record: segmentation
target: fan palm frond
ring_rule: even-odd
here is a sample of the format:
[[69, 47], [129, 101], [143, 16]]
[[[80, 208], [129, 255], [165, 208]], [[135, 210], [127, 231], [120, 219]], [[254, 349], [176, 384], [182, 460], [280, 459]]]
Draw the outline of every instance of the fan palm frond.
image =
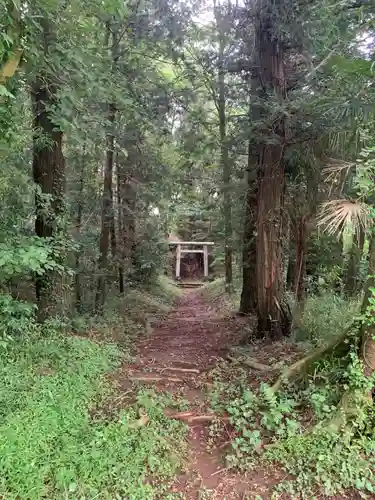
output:
[[341, 236], [346, 227], [351, 226], [358, 234], [361, 227], [365, 230], [368, 226], [369, 218], [369, 207], [366, 203], [344, 199], [327, 201], [321, 207], [317, 220], [318, 226], [322, 227], [328, 234]]
[[351, 169], [355, 166], [355, 162], [347, 162], [347, 161], [335, 158], [327, 158], [322, 172], [326, 177], [325, 181], [329, 181], [334, 180], [337, 176], [341, 177], [344, 173], [345, 177]]
[[343, 190], [346, 180], [349, 174], [353, 167], [355, 167], [355, 163], [345, 161], [340, 159], [332, 158], [327, 158], [322, 173], [325, 178], [325, 182], [331, 185], [329, 194], [331, 195], [332, 191], [336, 188], [341, 194]]

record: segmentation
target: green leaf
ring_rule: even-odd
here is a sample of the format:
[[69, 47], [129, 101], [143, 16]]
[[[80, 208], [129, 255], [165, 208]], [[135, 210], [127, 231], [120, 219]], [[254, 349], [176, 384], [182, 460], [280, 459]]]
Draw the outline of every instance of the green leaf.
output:
[[15, 96], [10, 92], [7, 89], [3, 84], [0, 84], [0, 97], [7, 97], [13, 99], [15, 99]]

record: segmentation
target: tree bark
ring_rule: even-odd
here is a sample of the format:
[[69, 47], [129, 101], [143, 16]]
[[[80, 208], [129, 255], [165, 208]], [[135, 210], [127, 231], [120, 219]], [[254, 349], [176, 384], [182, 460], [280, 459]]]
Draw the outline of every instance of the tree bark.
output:
[[257, 206], [257, 184], [256, 177], [257, 155], [254, 155], [254, 149], [253, 142], [250, 138], [249, 142], [247, 172], [247, 184], [245, 213], [243, 243], [243, 281], [239, 313], [250, 314], [256, 311], [257, 296], [256, 277], [256, 228]]
[[137, 197], [136, 182], [134, 179], [136, 168], [136, 155], [134, 145], [127, 145], [128, 156], [121, 161], [118, 166], [119, 200], [119, 231], [120, 249], [118, 253], [119, 259], [119, 273], [122, 277], [122, 283], [120, 291], [124, 291], [126, 278], [129, 278], [133, 270], [134, 257], [136, 246], [136, 205]]
[[[116, 230], [115, 223], [114, 210], [112, 209], [111, 219], [110, 228], [111, 251], [112, 258], [115, 260], [116, 256], [117, 249]], [[112, 197], [112, 208], [113, 206], [113, 195]]]
[[122, 239], [124, 263], [126, 269], [131, 272], [133, 269], [134, 257], [136, 246], [136, 218], [135, 216], [137, 195], [133, 179], [128, 174], [123, 178], [122, 191], [123, 219], [123, 228]]
[[77, 203], [76, 228], [76, 238], [79, 246], [76, 251], [75, 260], [75, 307], [78, 312], [81, 312], [82, 298], [80, 276], [80, 263], [81, 251], [79, 238], [80, 238], [82, 222], [84, 191], [84, 178], [85, 166], [86, 148], [84, 143], [83, 147], [82, 154], [81, 170], [79, 180], [79, 187]]
[[296, 276], [296, 263], [294, 253], [295, 242], [291, 239], [289, 246], [289, 252], [288, 261], [287, 272], [286, 281], [287, 289], [293, 291], [294, 291], [294, 288]]
[[293, 204], [292, 212], [289, 217], [288, 224], [289, 222], [288, 241], [288, 255], [287, 259], [286, 280], [286, 286], [289, 291], [295, 292], [295, 285], [297, 273], [296, 260], [296, 245], [297, 241], [296, 230], [298, 214]]
[[257, 256], [257, 286], [258, 292], [257, 297], [258, 337], [280, 338], [290, 332], [290, 314], [287, 308], [284, 295], [282, 243], [282, 218], [284, 173], [282, 167], [278, 164], [280, 160], [279, 152], [275, 146], [267, 146], [264, 150], [264, 154], [260, 170], [258, 202], [257, 244], [256, 248]]
[[[256, 248], [257, 258], [257, 312], [258, 324], [257, 337], [279, 338], [290, 333], [290, 312], [285, 300], [283, 273], [283, 228], [284, 192], [285, 186], [284, 153], [285, 126], [283, 117], [279, 117], [269, 124], [268, 130], [262, 130], [261, 149], [258, 165], [258, 200]], [[259, 98], [263, 101], [262, 112], [262, 117], [264, 121], [268, 120], [266, 102], [276, 97], [281, 106], [286, 96], [286, 86], [284, 70], [284, 58], [282, 45], [277, 35], [278, 30], [275, 25], [274, 12], [278, 7], [277, 2], [271, 6], [263, 1], [259, 1], [259, 19], [256, 25], [256, 43], [258, 72], [257, 77], [260, 88]]]
[[298, 218], [296, 225], [296, 269], [294, 289], [295, 291], [295, 298], [297, 302], [301, 303], [305, 298], [306, 282], [306, 262], [307, 250], [308, 234], [306, 222], [306, 217], [303, 216]]
[[[114, 145], [115, 145], [114, 128], [116, 116], [116, 106], [115, 102], [109, 102], [107, 109], [107, 113], [108, 127], [106, 135], [106, 158], [104, 172], [104, 179], [102, 203], [101, 229], [99, 245], [98, 277], [95, 301], [95, 309], [98, 313], [102, 312], [106, 300], [107, 290], [108, 254], [111, 234], [114, 234], [113, 185]], [[117, 33], [108, 22], [106, 28], [106, 34], [104, 46], [108, 47], [111, 34], [112, 32], [112, 48], [111, 52], [112, 62], [112, 73], [116, 68], [118, 59], [117, 52], [118, 48], [117, 39]], [[116, 250], [113, 247], [113, 239], [111, 240], [112, 250]]]
[[108, 107], [108, 120], [113, 129], [108, 131], [106, 140], [107, 144], [105, 168], [104, 173], [104, 181], [102, 201], [102, 206], [101, 229], [99, 247], [99, 261], [98, 265], [99, 271], [95, 304], [95, 308], [97, 312], [101, 312], [104, 306], [107, 292], [106, 275], [108, 271], [108, 254], [110, 242], [110, 233], [113, 220], [113, 198], [112, 181], [113, 171], [114, 149], [114, 141], [113, 128], [115, 120], [116, 110], [115, 106], [112, 102]]
[[[121, 186], [122, 181], [121, 176], [121, 172], [119, 162], [119, 155], [117, 154], [116, 164], [117, 186], [117, 197], [118, 215], [117, 219], [118, 223], [118, 235], [120, 240], [122, 238], [123, 230], [123, 213], [122, 209]], [[118, 257], [118, 271], [119, 289], [119, 293], [123, 294], [125, 289], [124, 284], [124, 265], [123, 261], [121, 257], [121, 245]]]
[[218, 89], [219, 93], [218, 98], [219, 129], [220, 135], [220, 146], [221, 152], [220, 154], [222, 170], [222, 179], [223, 185], [222, 189], [223, 199], [224, 239], [225, 275], [225, 288], [228, 293], [232, 293], [233, 283], [232, 258], [233, 247], [231, 201], [231, 193], [230, 189], [231, 175], [231, 167], [229, 159], [229, 155], [227, 135], [226, 104], [225, 79], [225, 65], [224, 56], [225, 44], [223, 23], [222, 14], [216, 9], [216, 16], [217, 26], [219, 33], [219, 53], [218, 76]]
[[[58, 235], [61, 230], [61, 222], [60, 218], [64, 212], [65, 178], [65, 162], [62, 150], [63, 133], [54, 124], [48, 110], [59, 105], [57, 97], [57, 87], [56, 82], [50, 72], [42, 71], [36, 76], [31, 88], [31, 94], [34, 120], [33, 125], [33, 179], [37, 186], [35, 197], [36, 218], [35, 223], [35, 232], [39, 238], [53, 238]], [[36, 278], [35, 283], [39, 319], [43, 320], [49, 315], [59, 313], [63, 310], [64, 303], [62, 279], [55, 271], [48, 271]], [[43, 44], [46, 57], [50, 55], [56, 41], [52, 25], [45, 19], [41, 19]]]
[[293, 323], [293, 328], [300, 328], [306, 302], [306, 268], [308, 244], [308, 230], [305, 216], [298, 216], [295, 225], [295, 265], [294, 288], [294, 296]]

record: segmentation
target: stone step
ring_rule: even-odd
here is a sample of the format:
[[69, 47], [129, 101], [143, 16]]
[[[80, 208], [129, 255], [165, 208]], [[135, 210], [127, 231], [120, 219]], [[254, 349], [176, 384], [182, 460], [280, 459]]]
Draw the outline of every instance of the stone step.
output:
[[203, 286], [203, 282], [177, 282], [177, 286], [181, 288], [199, 288]]

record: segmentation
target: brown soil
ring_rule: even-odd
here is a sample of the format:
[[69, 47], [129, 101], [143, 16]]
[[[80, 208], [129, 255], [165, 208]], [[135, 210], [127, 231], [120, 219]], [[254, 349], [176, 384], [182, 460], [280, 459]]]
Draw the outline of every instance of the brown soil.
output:
[[[138, 360], [132, 365], [124, 366], [116, 378], [125, 393], [129, 393], [133, 381], [153, 386], [157, 390], [167, 391], [177, 396], [181, 396], [189, 401], [189, 409], [198, 414], [208, 414], [207, 389], [212, 381], [212, 369], [222, 363], [228, 352], [228, 348], [237, 344], [243, 337], [250, 319], [223, 313], [223, 309], [217, 304], [211, 306], [204, 302], [196, 290], [185, 290], [175, 310], [161, 323], [153, 326], [152, 334], [140, 342]], [[247, 475], [234, 474], [225, 467], [224, 456], [226, 447], [233, 433], [230, 428], [226, 428], [221, 442], [209, 447], [208, 422], [203, 423], [192, 420], [189, 424], [189, 458], [185, 472], [176, 479], [171, 491], [182, 494], [182, 498], [188, 500], [209, 499], [218, 500], [247, 499], [270, 499], [273, 487], [287, 476], [280, 470], [267, 470], [261, 467]], [[253, 351], [258, 360], [267, 364], [271, 364], [281, 359], [292, 359], [298, 354], [291, 344], [282, 343], [267, 345], [263, 343], [254, 344]], [[249, 370], [249, 383], [259, 383], [259, 373]], [[341, 496], [336, 498], [348, 498]]]

